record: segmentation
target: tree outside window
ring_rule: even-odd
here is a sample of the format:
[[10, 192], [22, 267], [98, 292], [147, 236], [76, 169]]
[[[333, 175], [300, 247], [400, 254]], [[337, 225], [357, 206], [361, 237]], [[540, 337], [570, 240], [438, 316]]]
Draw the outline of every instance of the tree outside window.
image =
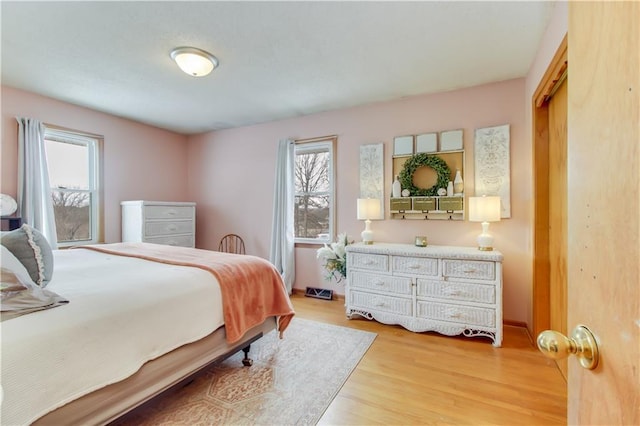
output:
[[80, 243], [94, 243], [98, 241], [98, 139], [91, 137], [61, 130], [46, 128], [45, 133], [45, 145], [58, 242], [60, 246], [67, 246]]
[[296, 240], [300, 242], [327, 242], [331, 240], [333, 221], [333, 139], [329, 140], [296, 145], [296, 157], [294, 173], [295, 183], [294, 223]]

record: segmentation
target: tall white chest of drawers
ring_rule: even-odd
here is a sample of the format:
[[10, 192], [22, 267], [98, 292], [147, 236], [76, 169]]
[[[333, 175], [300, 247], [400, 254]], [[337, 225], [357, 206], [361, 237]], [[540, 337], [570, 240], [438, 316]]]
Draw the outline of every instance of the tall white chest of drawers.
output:
[[177, 246], [195, 247], [195, 202], [168, 202], [146, 201], [121, 201], [122, 219], [122, 242], [145, 242]]
[[501, 347], [503, 333], [502, 320], [502, 254], [497, 251], [483, 251], [469, 247], [437, 246], [417, 247], [412, 245], [379, 243], [368, 245], [358, 243], [347, 246], [347, 282], [345, 292], [346, 312], [349, 319], [355, 314], [387, 324], [398, 324], [414, 332], [435, 331], [446, 335], [483, 336], [491, 338], [495, 347]]

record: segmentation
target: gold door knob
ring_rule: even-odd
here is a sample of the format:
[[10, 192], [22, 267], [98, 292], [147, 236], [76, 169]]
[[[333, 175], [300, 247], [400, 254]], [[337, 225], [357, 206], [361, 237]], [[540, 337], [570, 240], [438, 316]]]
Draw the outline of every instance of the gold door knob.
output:
[[563, 359], [574, 353], [578, 357], [580, 364], [587, 369], [596, 369], [599, 359], [599, 353], [597, 343], [595, 337], [587, 327], [579, 324], [573, 331], [570, 338], [554, 330], [547, 330], [540, 333], [537, 338], [537, 344], [540, 351], [548, 357], [554, 359]]

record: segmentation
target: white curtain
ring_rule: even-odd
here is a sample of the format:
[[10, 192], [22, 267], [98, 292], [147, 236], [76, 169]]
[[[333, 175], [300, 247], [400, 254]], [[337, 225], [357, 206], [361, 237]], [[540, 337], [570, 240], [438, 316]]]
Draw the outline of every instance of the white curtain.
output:
[[18, 181], [17, 200], [21, 217], [24, 222], [39, 230], [46, 238], [53, 249], [57, 248], [57, 242], [55, 221], [46, 157], [44, 137], [44, 126], [42, 122], [34, 119], [16, 117], [19, 125], [18, 144]]
[[295, 147], [294, 140], [286, 139], [279, 142], [276, 166], [276, 176], [274, 188], [274, 200], [271, 243], [270, 250], [270, 260], [280, 272], [288, 291], [292, 292], [295, 275], [294, 237], [294, 212], [293, 208], [294, 198], [294, 179]]

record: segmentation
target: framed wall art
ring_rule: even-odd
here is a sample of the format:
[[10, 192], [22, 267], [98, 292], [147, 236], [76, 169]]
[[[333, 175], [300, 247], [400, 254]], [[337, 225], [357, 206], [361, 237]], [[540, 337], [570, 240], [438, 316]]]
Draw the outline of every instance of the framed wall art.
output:
[[463, 130], [461, 129], [459, 130], [454, 130], [444, 131], [440, 133], [440, 151], [444, 151], [463, 150]]
[[394, 138], [394, 149], [393, 156], [413, 155], [414, 151], [414, 147], [413, 145], [414, 139], [414, 135], [409, 135], [407, 136], [400, 136]]
[[510, 125], [505, 125], [476, 129], [475, 134], [474, 162], [475, 166], [475, 196], [490, 195], [497, 195], [501, 197], [501, 218], [511, 218], [510, 207]]
[[416, 153], [434, 153], [438, 151], [437, 142], [437, 133], [428, 133], [424, 134], [416, 135]]
[[384, 219], [384, 154], [384, 143], [376, 143], [374, 144], [366, 144], [360, 146], [360, 162], [359, 167], [360, 189], [360, 198], [374, 198], [380, 200], [380, 217], [374, 219]]

